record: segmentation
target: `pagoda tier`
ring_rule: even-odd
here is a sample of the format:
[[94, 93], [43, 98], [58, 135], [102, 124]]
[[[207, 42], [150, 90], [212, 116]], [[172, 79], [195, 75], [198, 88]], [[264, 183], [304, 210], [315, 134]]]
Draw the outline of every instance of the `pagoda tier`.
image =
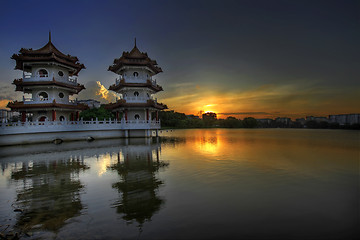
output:
[[25, 80], [25, 82], [22, 78], [20, 79], [15, 79], [13, 82], [14, 85], [16, 85], [16, 91], [31, 92], [30, 88], [35, 87], [42, 86], [40, 87], [47, 86], [54, 86], [68, 89], [71, 95], [73, 94], [77, 94], [84, 89], [85, 89], [84, 85], [77, 83], [76, 83], [69, 81], [65, 82], [57, 81], [53, 77], [52, 81], [29, 81]]
[[109, 66], [108, 71], [111, 71], [115, 73], [119, 73], [120, 70], [127, 67], [134, 67], [138, 66], [142, 67], [146, 67], [154, 74], [156, 74], [162, 72], [161, 68], [157, 66], [157, 61], [153, 60], [148, 57], [147, 53], [141, 52], [139, 50], [136, 46], [136, 43], [134, 47], [130, 52], [123, 52], [122, 56], [118, 59], [114, 59], [113, 65]]
[[153, 81], [149, 79], [144, 83], [134, 83], [126, 82], [125, 79], [120, 79], [122, 80], [115, 82], [117, 83], [112, 85], [109, 87], [109, 91], [110, 90], [117, 92], [124, 88], [129, 87], [135, 87], [148, 88], [153, 91], [156, 92], [163, 91], [163, 88], [159, 85], [157, 84]]
[[163, 110], [168, 108], [167, 105], [160, 103], [158, 103], [154, 100], [149, 99], [147, 102], [143, 103], [129, 103], [125, 101], [127, 100], [121, 99], [114, 103], [106, 104], [105, 107], [107, 109], [112, 110], [120, 108], [153, 108], [159, 110]]
[[20, 54], [15, 54], [10, 58], [16, 60], [16, 64], [15, 69], [27, 71], [31, 70], [31, 67], [28, 66], [28, 63], [34, 64], [35, 63], [41, 63], [45, 64], [54, 63], [65, 66], [69, 69], [69, 75], [77, 75], [82, 69], [86, 69], [84, 65], [78, 62], [78, 58], [70, 55], [66, 55], [61, 52], [53, 45], [51, 41], [51, 37], [49, 37], [49, 41], [46, 45], [41, 48], [36, 50], [30, 49], [21, 48]]
[[9, 109], [10, 107], [12, 111], [16, 111], [30, 109], [38, 109], [45, 110], [57, 108], [60, 109], [79, 110], [85, 110], [89, 108], [88, 105], [84, 104], [69, 104], [57, 103], [54, 99], [52, 102], [48, 103], [43, 103], [29, 104], [22, 101], [20, 102], [16, 101], [12, 102], [9, 102], [7, 106]]

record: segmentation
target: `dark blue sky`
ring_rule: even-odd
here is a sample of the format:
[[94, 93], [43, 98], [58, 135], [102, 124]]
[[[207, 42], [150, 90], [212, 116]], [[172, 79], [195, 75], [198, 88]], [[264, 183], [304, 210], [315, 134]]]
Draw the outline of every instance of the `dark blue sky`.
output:
[[266, 112], [270, 114], [319, 114], [349, 112], [360, 112], [359, 56], [360, 28], [360, 1], [106, 1], [4, 1], [0, 10], [0, 88], [0, 99], [14, 99], [21, 95], [12, 94], [14, 88], [11, 84], [14, 78], [20, 77], [21, 73], [13, 70], [15, 63], [10, 58], [13, 53], [17, 53], [21, 47], [38, 49], [47, 43], [49, 30], [51, 30], [53, 43], [64, 53], [77, 56], [87, 68], [79, 74], [79, 80], [89, 89], [79, 97], [92, 97], [96, 90], [95, 81], [99, 81], [106, 87], [113, 83], [116, 76], [107, 70], [113, 59], [121, 56], [122, 52], [131, 50], [136, 36], [139, 49], [148, 52], [149, 56], [157, 61], [164, 71], [157, 78], [165, 90], [158, 98], [175, 110], [195, 113], [200, 110], [207, 110], [238, 113], [249, 112]]

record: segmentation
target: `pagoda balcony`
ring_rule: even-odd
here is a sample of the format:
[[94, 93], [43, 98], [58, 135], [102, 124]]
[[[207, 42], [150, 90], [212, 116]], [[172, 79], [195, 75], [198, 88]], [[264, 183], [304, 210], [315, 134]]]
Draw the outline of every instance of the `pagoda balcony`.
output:
[[[52, 102], [56, 99], [51, 99], [47, 98], [39, 99], [27, 98], [23, 97], [23, 103], [26, 104], [37, 104], [50, 103], [54, 103]], [[76, 105], [78, 104], [76, 100], [65, 100], [57, 99], [56, 102], [62, 104], [72, 105]]]
[[123, 97], [122, 99], [126, 100], [126, 102], [131, 103], [145, 103], [149, 100], [153, 100], [153, 98], [145, 97]]
[[77, 77], [75, 76], [70, 76], [66, 77], [66, 76], [61, 77], [52, 73], [51, 74], [35, 75], [34, 76], [30, 73], [25, 73], [24, 71], [23, 76], [23, 81], [26, 82], [37, 82], [46, 81], [46, 82], [55, 80], [56, 81], [65, 83], [70, 84], [76, 85], [77, 83]]
[[[121, 77], [116, 79], [115, 84], [111, 85], [109, 89], [110, 90], [116, 91], [124, 87], [148, 87], [154, 90], [155, 91], [162, 91], [163, 89], [161, 86], [156, 83], [156, 80], [154, 80], [151, 78], [149, 78], [145, 79], [145, 81], [138, 78], [132, 77], [126, 78]], [[137, 81], [131, 81], [131, 79], [137, 79]]]

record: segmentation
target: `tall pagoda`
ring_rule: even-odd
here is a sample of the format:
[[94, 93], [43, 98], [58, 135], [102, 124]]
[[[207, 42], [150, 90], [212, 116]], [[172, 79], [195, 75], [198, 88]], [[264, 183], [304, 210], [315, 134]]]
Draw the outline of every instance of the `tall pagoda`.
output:
[[158, 111], [167, 109], [166, 105], [159, 103], [152, 96], [158, 92], [163, 91], [163, 88], [153, 80], [153, 76], [163, 71], [161, 68], [157, 66], [157, 62], [149, 58], [146, 52], [140, 52], [136, 45], [136, 38], [135, 40], [135, 45], [130, 52], [123, 52], [122, 56], [114, 60], [113, 64], [107, 70], [113, 72], [118, 75], [119, 75], [114, 84], [109, 87], [109, 90], [115, 91], [116, 93], [121, 94], [121, 98], [114, 103], [110, 103], [105, 107], [116, 114], [116, 118], [119, 120], [121, 113], [124, 120], [127, 122], [146, 121], [146, 122], [153, 121], [159, 122]]
[[70, 96], [77, 94], [82, 90], [86, 88], [77, 82], [77, 74], [86, 67], [78, 62], [78, 58], [74, 56], [62, 54], [53, 44], [51, 40], [51, 35], [49, 32], [49, 40], [47, 44], [38, 50], [20, 48], [19, 54], [14, 54], [11, 58], [16, 61], [15, 69], [23, 70], [23, 78], [14, 80], [13, 83], [16, 87], [16, 91], [20, 91], [31, 95], [31, 97], [23, 97], [23, 101], [19, 101], [9, 102], [7, 106], [13, 111], [19, 111], [21, 114], [21, 119], [24, 123], [28, 117], [32, 117], [32, 121], [43, 121], [47, 120], [54, 121], [71, 121], [78, 120], [80, 111], [87, 109], [88, 105], [79, 104], [74, 100], [70, 100]]

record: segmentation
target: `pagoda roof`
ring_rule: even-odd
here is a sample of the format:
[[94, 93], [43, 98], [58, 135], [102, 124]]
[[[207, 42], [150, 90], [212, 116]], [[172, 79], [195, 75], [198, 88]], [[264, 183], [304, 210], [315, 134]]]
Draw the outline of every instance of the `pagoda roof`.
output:
[[11, 110], [28, 109], [42, 108], [40, 109], [53, 108], [71, 109], [78, 110], [85, 110], [89, 108], [89, 106], [85, 104], [79, 104], [75, 105], [58, 103], [57, 104], [55, 100], [54, 101], [50, 103], [32, 104], [24, 104], [24, 102], [23, 101], [19, 102], [18, 101], [10, 102], [7, 105], [7, 107], [13, 109]]
[[148, 79], [146, 83], [127, 83], [123, 80], [121, 80], [119, 84], [114, 84], [109, 87], [109, 90], [116, 91], [118, 91], [122, 89], [122, 88], [129, 87], [146, 87], [156, 92], [163, 91], [163, 88], [159, 85], [155, 85], [149, 80]]
[[108, 71], [113, 71], [111, 72], [117, 73], [119, 69], [120, 69], [125, 66], [145, 66], [149, 68], [156, 74], [162, 72], [161, 68], [157, 66], [157, 62], [156, 61], [149, 58], [146, 52], [140, 52], [140, 51], [137, 47], [135, 41], [135, 45], [133, 49], [129, 52], [123, 52], [122, 56], [120, 58], [114, 59], [113, 65], [109, 66]]
[[47, 44], [41, 48], [36, 50], [23, 48], [20, 49], [19, 54], [13, 54], [11, 58], [16, 60], [16, 64], [15, 69], [24, 70], [24, 63], [31, 62], [56, 62], [67, 66], [73, 69], [70, 73], [72, 75], [77, 75], [81, 70], [85, 68], [84, 64], [79, 63], [76, 56], [67, 55], [63, 53], [56, 48], [51, 41], [51, 37], [49, 34], [49, 40]]
[[121, 99], [114, 103], [111, 103], [104, 105], [105, 109], [114, 110], [112, 109], [120, 108], [124, 108], [143, 107], [152, 107], [161, 110], [167, 109], [168, 108], [167, 105], [160, 103], [158, 103], [153, 100], [149, 100], [145, 103], [127, 103], [126, 100], [122, 99]]
[[77, 94], [84, 89], [85, 89], [84, 85], [80, 84], [72, 84], [56, 81], [54, 77], [52, 81], [23, 81], [23, 79], [21, 78], [19, 79], [15, 79], [12, 84], [16, 85], [16, 90], [14, 91], [24, 91], [24, 87], [37, 86], [47, 86], [51, 85], [68, 88], [74, 90], [76, 94]]

